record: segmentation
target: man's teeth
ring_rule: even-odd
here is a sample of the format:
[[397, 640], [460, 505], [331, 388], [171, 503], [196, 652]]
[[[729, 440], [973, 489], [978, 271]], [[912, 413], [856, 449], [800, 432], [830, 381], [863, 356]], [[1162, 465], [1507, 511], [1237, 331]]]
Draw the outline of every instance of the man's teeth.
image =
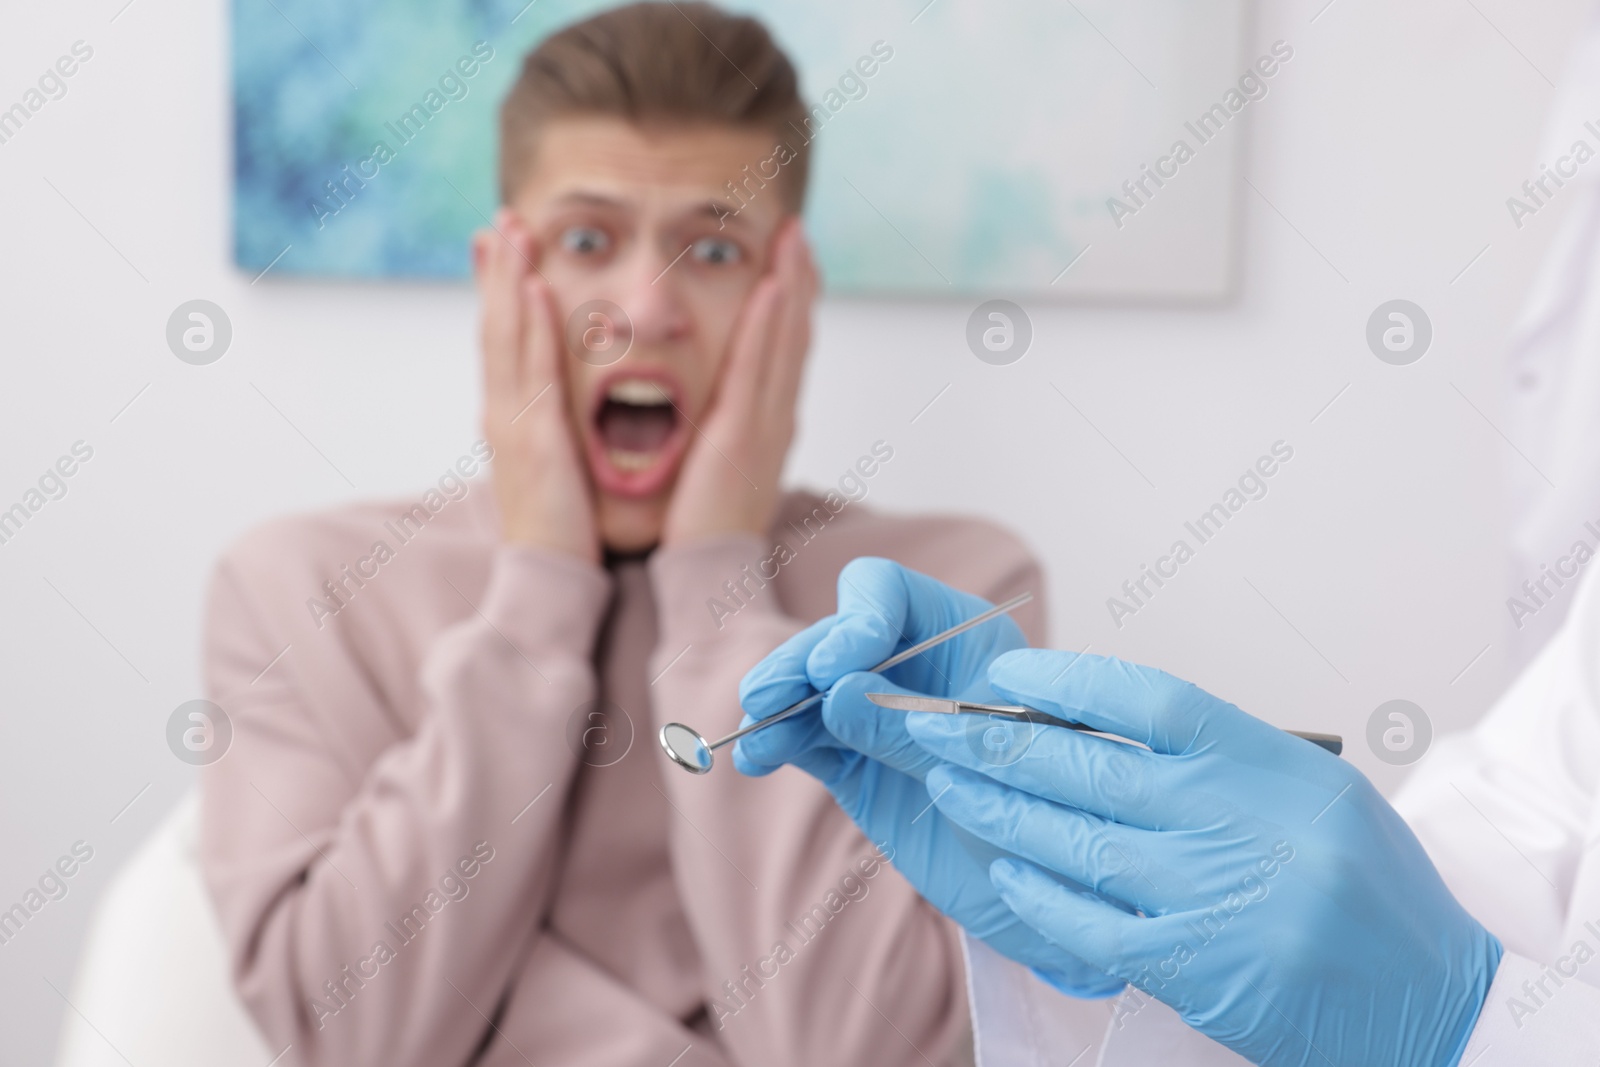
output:
[[635, 406], [665, 406], [671, 404], [670, 396], [659, 383], [646, 379], [627, 378], [614, 381], [608, 388], [606, 396], [608, 400]]
[[646, 469], [652, 465], [656, 458], [655, 454], [616, 449], [607, 449], [607, 457], [611, 464], [620, 470], [627, 471], [640, 471]]

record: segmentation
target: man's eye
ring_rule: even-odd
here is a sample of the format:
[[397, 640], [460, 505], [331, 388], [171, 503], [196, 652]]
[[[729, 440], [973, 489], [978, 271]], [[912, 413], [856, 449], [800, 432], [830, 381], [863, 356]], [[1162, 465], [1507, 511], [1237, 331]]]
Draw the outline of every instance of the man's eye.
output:
[[565, 250], [582, 255], [590, 255], [605, 251], [609, 246], [609, 239], [604, 232], [593, 227], [574, 227], [564, 231], [560, 238], [562, 246]]
[[724, 239], [707, 237], [695, 241], [691, 247], [692, 253], [697, 260], [708, 264], [723, 265], [736, 263], [743, 257], [740, 248], [732, 242]]

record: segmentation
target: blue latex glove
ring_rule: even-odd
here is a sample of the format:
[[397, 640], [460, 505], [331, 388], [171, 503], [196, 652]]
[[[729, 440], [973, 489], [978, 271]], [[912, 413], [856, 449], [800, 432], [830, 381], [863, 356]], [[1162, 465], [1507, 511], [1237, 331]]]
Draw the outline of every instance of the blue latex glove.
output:
[[[908, 731], [929, 753], [951, 763], [926, 774], [940, 812], [995, 845], [1033, 862], [1002, 858], [990, 867], [994, 884], [1015, 912], [1074, 960], [1088, 960], [1173, 1007], [1189, 1025], [1257, 1064], [1279, 1067], [1397, 1064], [1451, 1067], [1459, 1062], [1502, 956], [1502, 947], [1452, 896], [1407, 825], [1355, 767], [1171, 675], [1114, 659], [1027, 649], [1002, 655], [990, 665], [989, 682], [1005, 699], [1149, 745], [1150, 751], [1062, 728], [1042, 727], [1023, 758], [1001, 766], [973, 758], [962, 724], [945, 715], [909, 716]], [[1137, 908], [1136, 916], [1057, 883], [1063, 875]]]
[[[906, 732], [904, 713], [871, 705], [863, 693], [913, 691], [983, 701], [994, 699], [986, 680], [987, 665], [998, 654], [1027, 645], [1017, 625], [1008, 618], [995, 619], [881, 675], [859, 673], [902, 649], [986, 610], [990, 604], [884, 559], [864, 558], [848, 563], [838, 578], [838, 611], [788, 640], [747, 674], [740, 688], [746, 723], [771, 715], [813, 692], [828, 691], [820, 713], [810, 710], [737, 742], [734, 765], [745, 774], [762, 775], [788, 762], [818, 778], [871, 841], [889, 844], [892, 862], [927, 900], [996, 950], [1035, 969], [1057, 989], [1082, 997], [1110, 996], [1125, 985], [1046, 943], [1007, 907], [989, 879], [989, 864], [1006, 854], [965, 833], [933, 807], [922, 779], [941, 761], [921, 749]], [[973, 760], [1001, 761], [1023, 751], [1019, 744], [1033, 728], [969, 717], [963, 737]]]

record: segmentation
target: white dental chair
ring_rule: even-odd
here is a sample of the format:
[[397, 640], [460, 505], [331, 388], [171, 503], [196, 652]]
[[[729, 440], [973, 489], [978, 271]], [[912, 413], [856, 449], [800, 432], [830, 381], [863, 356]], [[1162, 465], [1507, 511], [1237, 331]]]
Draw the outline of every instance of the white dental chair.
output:
[[183, 799], [113, 879], [96, 906], [72, 988], [57, 1055], [57, 1067], [127, 1067], [128, 1062], [166, 1067], [268, 1067], [284, 1050], [268, 1048], [231, 985], [223, 936], [201, 878], [197, 857], [198, 795], [192, 792]]

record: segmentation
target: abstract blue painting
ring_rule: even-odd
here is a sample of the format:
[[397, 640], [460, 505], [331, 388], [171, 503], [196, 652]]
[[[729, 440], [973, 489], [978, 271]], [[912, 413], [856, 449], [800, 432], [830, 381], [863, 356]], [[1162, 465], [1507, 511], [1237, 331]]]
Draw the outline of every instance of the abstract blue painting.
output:
[[[919, 296], [978, 293], [1156, 297], [1221, 295], [1231, 279], [1238, 133], [1228, 129], [1130, 218], [1125, 188], [1237, 80], [1250, 61], [1244, 54], [1244, 0], [1153, 0], [1134, 6], [1112, 0], [1015, 0], [999, 6], [972, 0], [738, 0], [726, 6], [762, 17], [799, 66], [807, 102], [820, 109], [807, 218], [831, 292]], [[453, 279], [467, 276], [467, 237], [495, 211], [495, 113], [526, 52], [550, 31], [610, 5], [599, 0], [233, 0], [235, 256], [250, 275]], [[871, 78], [854, 73], [865, 55], [878, 58]]]

